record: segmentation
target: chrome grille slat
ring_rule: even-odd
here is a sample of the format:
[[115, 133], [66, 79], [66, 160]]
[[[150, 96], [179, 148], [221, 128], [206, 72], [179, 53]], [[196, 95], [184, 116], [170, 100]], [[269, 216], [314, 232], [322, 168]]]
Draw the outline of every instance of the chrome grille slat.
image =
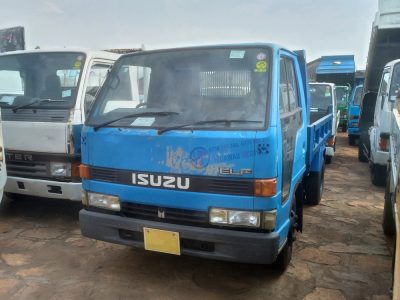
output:
[[34, 121], [39, 122], [67, 122], [69, 118], [70, 114], [70, 109], [31, 109], [33, 108], [25, 109], [21, 109], [14, 113], [11, 109], [3, 108], [2, 111], [2, 117], [3, 121], [23, 121], [30, 122]]

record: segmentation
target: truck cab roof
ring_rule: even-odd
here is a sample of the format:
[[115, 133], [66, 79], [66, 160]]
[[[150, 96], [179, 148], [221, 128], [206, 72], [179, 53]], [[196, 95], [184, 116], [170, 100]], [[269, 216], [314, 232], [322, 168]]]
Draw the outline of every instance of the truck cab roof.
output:
[[125, 54], [122, 56], [139, 55], [146, 53], [154, 53], [170, 51], [196, 50], [215, 48], [215, 49], [238, 48], [238, 49], [243, 48], [263, 48], [267, 47], [274, 51], [284, 50], [293, 54], [296, 55], [296, 53], [288, 49], [277, 44], [271, 43], [255, 42], [253, 43], [238, 43], [226, 44], [208, 45], [204, 45], [185, 47], [168, 48], [148, 50], [130, 53]]
[[25, 50], [14, 51], [2, 53], [1, 52], [0, 56], [21, 55], [27, 54], [38, 53], [63, 53], [61, 52], [84, 53], [87, 57], [88, 58], [100, 58], [114, 60], [118, 59], [121, 55], [119, 54], [114, 53], [106, 51], [82, 49], [80, 48], [58, 48], [54, 49], [47, 49]]

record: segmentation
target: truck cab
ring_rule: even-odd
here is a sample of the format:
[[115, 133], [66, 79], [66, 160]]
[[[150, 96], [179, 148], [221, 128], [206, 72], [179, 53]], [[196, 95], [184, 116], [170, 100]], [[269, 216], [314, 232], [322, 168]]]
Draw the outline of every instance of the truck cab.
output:
[[64, 49], [59, 51], [34, 50], [30, 51], [17, 51], [0, 55], [0, 106], [2, 110], [5, 151], [5, 159], [9, 168], [5, 192], [15, 199], [19, 195], [24, 195], [72, 200], [77, 201], [81, 200], [81, 181], [79, 177], [79, 171], [81, 143], [81, 129], [96, 94], [107, 75], [109, 70], [119, 55], [103, 51], [69, 50]]
[[340, 113], [337, 108], [337, 105], [335, 89], [335, 85], [331, 83], [319, 83], [313, 82], [309, 84], [310, 98], [311, 107], [310, 110], [310, 122], [312, 123], [318, 120], [327, 115], [331, 114], [333, 115], [332, 128], [332, 134], [327, 142], [325, 156], [325, 161], [329, 164], [334, 156], [337, 130], [339, 122]]
[[349, 145], [355, 145], [356, 138], [357, 139], [358, 139], [360, 135], [359, 126], [360, 108], [361, 100], [363, 96], [363, 86], [361, 85], [357, 85], [353, 91], [348, 107], [348, 129]]
[[331, 133], [332, 116], [328, 115], [310, 124], [307, 74], [304, 55], [272, 44], [259, 43], [212, 46], [146, 51], [122, 56], [116, 63], [96, 100], [82, 131], [82, 158], [81, 173], [84, 188], [83, 201], [84, 207], [80, 212], [80, 226], [83, 235], [95, 239], [177, 255], [184, 254], [213, 259], [262, 264], [275, 263], [283, 271], [290, 262], [295, 232], [301, 230], [303, 201], [318, 205], [323, 193], [325, 143]]
[[369, 128], [370, 148], [370, 157], [369, 157], [371, 172], [371, 179], [373, 184], [381, 186], [384, 186], [386, 182], [386, 171], [389, 161], [389, 151], [390, 147], [389, 142], [391, 123], [391, 116], [393, 108], [397, 101], [397, 97], [400, 92], [400, 59], [387, 63], [383, 72], [375, 106], [374, 115], [374, 121], [373, 126]]

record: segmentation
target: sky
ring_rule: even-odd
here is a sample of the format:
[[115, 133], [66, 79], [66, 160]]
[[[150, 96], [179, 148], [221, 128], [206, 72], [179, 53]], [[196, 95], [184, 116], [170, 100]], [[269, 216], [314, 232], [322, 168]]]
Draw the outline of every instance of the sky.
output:
[[308, 62], [324, 55], [355, 54], [357, 69], [365, 69], [372, 23], [378, 7], [378, 0], [156, 0], [7, 0], [0, 0], [0, 28], [19, 26], [25, 26], [26, 49], [32, 49], [39, 45], [41, 49], [68, 47], [81, 47], [95, 49], [126, 48], [135, 48], [144, 45], [146, 49], [166, 48], [182, 46], [250, 42], [274, 42], [293, 50], [306, 49]]

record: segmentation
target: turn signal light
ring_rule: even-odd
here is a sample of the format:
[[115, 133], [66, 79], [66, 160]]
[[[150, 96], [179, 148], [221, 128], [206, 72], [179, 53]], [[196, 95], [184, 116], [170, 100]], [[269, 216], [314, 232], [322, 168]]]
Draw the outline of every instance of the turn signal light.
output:
[[255, 196], [264, 197], [268, 197], [273, 196], [276, 194], [277, 190], [277, 180], [278, 179], [275, 178], [271, 179], [261, 179], [255, 180], [254, 189], [254, 194]]
[[71, 166], [71, 177], [80, 178], [80, 163], [72, 163]]
[[89, 167], [86, 165], [82, 164], [79, 166], [79, 170], [80, 178], [83, 179], [89, 179], [90, 177]]
[[388, 151], [388, 137], [386, 136], [381, 135], [380, 137], [379, 144], [379, 149], [382, 151]]

